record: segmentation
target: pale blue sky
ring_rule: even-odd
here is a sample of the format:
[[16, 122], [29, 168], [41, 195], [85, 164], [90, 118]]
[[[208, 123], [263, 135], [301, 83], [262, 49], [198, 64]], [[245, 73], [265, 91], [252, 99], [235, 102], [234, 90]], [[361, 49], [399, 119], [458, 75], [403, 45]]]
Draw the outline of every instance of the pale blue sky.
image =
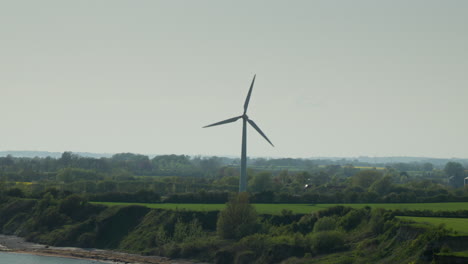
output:
[[115, 1], [0, 1], [0, 110], [1, 114], [0, 150], [26, 150], [108, 152], [133, 152], [151, 154], [167, 154], [240, 155], [241, 122], [213, 128], [201, 129], [205, 125], [241, 114], [244, 101], [252, 76], [258, 74], [248, 114], [276, 145], [274, 149], [250, 128], [248, 132], [248, 155], [253, 156], [283, 157], [342, 156], [415, 156], [468, 158], [468, 123], [465, 116], [468, 111], [468, 1], [344, 1]]

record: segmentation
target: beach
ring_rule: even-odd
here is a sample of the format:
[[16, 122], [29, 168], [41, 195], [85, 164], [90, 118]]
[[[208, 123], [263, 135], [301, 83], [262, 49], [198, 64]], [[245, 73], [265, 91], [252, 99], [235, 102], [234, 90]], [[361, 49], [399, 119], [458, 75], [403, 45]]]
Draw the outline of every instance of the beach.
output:
[[85, 259], [116, 264], [193, 264], [195, 263], [185, 260], [171, 259], [158, 256], [145, 256], [109, 250], [93, 249], [87, 249], [71, 247], [55, 247], [38, 244], [25, 241], [23, 238], [15, 236], [0, 235], [0, 251], [30, 254], [46, 256], [64, 257], [68, 258]]

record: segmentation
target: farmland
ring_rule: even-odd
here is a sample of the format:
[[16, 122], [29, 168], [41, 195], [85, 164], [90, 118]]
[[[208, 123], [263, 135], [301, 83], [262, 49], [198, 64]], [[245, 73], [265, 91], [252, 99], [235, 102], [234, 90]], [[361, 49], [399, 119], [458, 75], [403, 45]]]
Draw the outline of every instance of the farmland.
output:
[[453, 218], [431, 217], [413, 217], [399, 216], [400, 219], [413, 221], [419, 223], [425, 223], [435, 225], [445, 224], [446, 228], [450, 228], [457, 232], [458, 234], [463, 235], [468, 235], [468, 219], [466, 218]]
[[[372, 208], [382, 208], [392, 210], [400, 209], [401, 210], [407, 209], [408, 210], [421, 210], [444, 211], [468, 210], [468, 202], [461, 202], [457, 203], [398, 203], [376, 204], [253, 204], [259, 214], [281, 214], [281, 211], [285, 209], [290, 210], [294, 213], [305, 214], [317, 211], [339, 205], [343, 206], [347, 206], [358, 209], [368, 206]], [[223, 204], [190, 204], [186, 203], [182, 204], [164, 203], [123, 203], [101, 202], [96, 202], [96, 203], [109, 206], [120, 205], [140, 205], [152, 208], [179, 210], [208, 211], [219, 210], [223, 209], [225, 205]]]

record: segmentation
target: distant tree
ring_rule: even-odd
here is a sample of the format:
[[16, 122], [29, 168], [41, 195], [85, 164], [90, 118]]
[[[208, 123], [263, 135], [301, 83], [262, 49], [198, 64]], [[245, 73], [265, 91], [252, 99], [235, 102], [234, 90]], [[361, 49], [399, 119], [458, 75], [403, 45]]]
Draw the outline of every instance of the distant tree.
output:
[[352, 176], [359, 171], [359, 169], [354, 167], [352, 164], [345, 164], [347, 165], [343, 166], [343, 175], [346, 177], [350, 177]]
[[403, 163], [399, 162], [401, 163], [396, 163], [392, 165], [394, 168], [400, 171], [407, 171], [411, 170], [410, 165], [407, 163]]
[[151, 163], [148, 157], [148, 156], [138, 154], [128, 153], [119, 153], [112, 156], [111, 160], [119, 165], [119, 166], [124, 168], [130, 171], [141, 174], [151, 171], [152, 167]]
[[232, 197], [228, 203], [226, 204], [226, 208], [220, 212], [217, 223], [217, 232], [219, 236], [225, 239], [239, 239], [250, 234], [254, 233], [257, 227], [257, 214], [253, 206], [249, 202], [249, 198], [248, 194], [244, 192]]
[[456, 162], [449, 162], [445, 165], [444, 170], [445, 174], [449, 181], [448, 183], [452, 186], [457, 188], [463, 186], [465, 173], [464, 172], [464, 168], [460, 163]]
[[374, 182], [382, 177], [382, 173], [376, 170], [363, 170], [353, 176], [352, 175], [352, 179], [353, 185], [363, 187], [363, 188], [367, 188], [371, 186]]
[[111, 192], [116, 191], [117, 187], [117, 186], [116, 182], [112, 181], [102, 181], [97, 184], [97, 191], [100, 192]]
[[271, 173], [267, 172], [261, 172], [252, 177], [252, 178], [249, 182], [249, 186], [251, 191], [258, 192], [266, 191], [268, 190], [272, 190], [273, 188], [273, 184], [272, 177]]
[[74, 157], [74, 154], [71, 152], [66, 151], [68, 152], [63, 152], [61, 157], [60, 160], [59, 160], [63, 167], [68, 167], [72, 165], [72, 161]]
[[309, 175], [309, 179], [308, 182], [317, 186], [322, 185], [328, 183], [331, 179], [330, 174], [324, 171], [320, 171], [316, 173], [314, 173], [311, 175]]
[[221, 179], [215, 181], [215, 184], [222, 185], [238, 185], [239, 183], [239, 176], [227, 176], [220, 178]]
[[341, 166], [339, 165], [328, 165], [325, 168], [325, 172], [326, 170], [327, 174], [332, 175], [336, 174], [341, 170]]
[[275, 177], [277, 182], [283, 186], [287, 185], [287, 184], [291, 183], [291, 179], [288, 170], [283, 170]]
[[428, 162], [426, 164], [425, 162], [422, 166], [422, 169], [425, 171], [432, 171], [434, 168], [433, 164]]
[[302, 186], [301, 187], [305, 185], [303, 184], [309, 183], [310, 179], [311, 179], [311, 175], [307, 172], [301, 172], [294, 175], [293, 180], [294, 184], [298, 184]]
[[66, 183], [73, 182], [73, 181], [96, 180], [100, 179], [103, 177], [98, 177], [97, 173], [95, 171], [76, 168], [65, 168], [58, 171], [58, 172], [56, 177], [58, 181], [62, 181]]
[[393, 179], [391, 176], [387, 175], [382, 178], [374, 182], [369, 188], [370, 191], [375, 192], [381, 195], [387, 194], [391, 189], [392, 187]]
[[222, 166], [218, 171], [218, 175], [216, 176], [220, 178], [227, 177], [236, 177], [238, 178], [240, 174], [239, 169], [237, 168], [226, 166]]
[[155, 156], [151, 161], [154, 170], [158, 173], [167, 174], [182, 173], [188, 171], [194, 171], [194, 166], [190, 160], [189, 156], [183, 155], [161, 155], [159, 156]]
[[7, 157], [0, 157], [0, 166], [5, 167], [11, 166], [14, 165], [14, 160], [12, 156], [10, 155], [5, 156]]
[[221, 165], [221, 161], [219, 157], [211, 157], [207, 158], [204, 158], [199, 160], [198, 164], [203, 172], [208, 176], [213, 176], [217, 170], [218, 170]]

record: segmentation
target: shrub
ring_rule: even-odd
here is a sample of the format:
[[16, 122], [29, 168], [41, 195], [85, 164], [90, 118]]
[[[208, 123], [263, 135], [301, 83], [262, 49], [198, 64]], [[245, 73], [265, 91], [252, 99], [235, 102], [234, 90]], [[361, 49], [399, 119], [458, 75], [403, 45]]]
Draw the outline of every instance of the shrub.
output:
[[242, 239], [234, 245], [238, 252], [244, 250], [248, 250], [255, 253], [256, 263], [278, 263], [287, 258], [294, 256], [299, 257], [304, 255], [307, 243], [306, 242], [301, 234], [288, 234], [277, 236], [273, 236], [265, 234], [253, 234]]
[[362, 210], [353, 210], [351, 211], [340, 219], [340, 225], [347, 231], [349, 231], [357, 227], [362, 221], [366, 219], [366, 211], [361, 209]]
[[218, 239], [211, 237], [213, 238], [204, 238], [195, 240], [191, 240], [180, 244], [181, 253], [181, 257], [188, 258], [195, 258], [202, 261], [212, 262], [218, 249], [222, 247], [223, 243]]
[[34, 219], [36, 230], [42, 230], [42, 228], [46, 228], [48, 230], [53, 230], [53, 229], [65, 224], [69, 221], [69, 219], [66, 215], [62, 214], [58, 211], [57, 207], [53, 206], [55, 207], [49, 207], [41, 213], [38, 217]]
[[301, 217], [299, 221], [294, 225], [294, 229], [297, 231], [301, 232], [302, 234], [306, 234], [312, 232], [314, 226], [318, 218], [315, 214], [308, 214], [310, 215], [305, 215]]
[[225, 239], [239, 239], [248, 235], [254, 233], [258, 225], [257, 218], [257, 214], [253, 206], [249, 202], [249, 198], [247, 193], [241, 193], [231, 198], [227, 204], [226, 208], [220, 212], [217, 224], [217, 232], [219, 236]]
[[333, 217], [323, 217], [319, 219], [318, 220], [314, 226], [313, 231], [316, 232], [324, 231], [335, 230], [337, 226], [337, 222], [335, 218]]
[[255, 253], [252, 251], [249, 250], [245, 251], [238, 253], [235, 260], [235, 264], [249, 264], [254, 262], [255, 258]]
[[6, 200], [6, 201], [0, 204], [0, 227], [1, 227], [5, 224], [11, 220], [11, 218], [15, 216], [16, 214], [25, 213], [29, 215], [36, 204], [36, 201], [32, 200], [11, 199], [13, 200], [9, 201], [11, 200]]
[[185, 223], [178, 220], [176, 224], [175, 223], [174, 231], [173, 240], [177, 242], [181, 242], [186, 241], [195, 240], [198, 238], [205, 236], [205, 233], [204, 233], [199, 221], [195, 218], [189, 223]]
[[317, 253], [331, 253], [343, 249], [345, 246], [344, 236], [341, 232], [335, 231], [322, 231], [324, 232], [313, 233], [310, 238], [311, 249]]
[[29, 215], [25, 213], [19, 213], [12, 217], [10, 221], [3, 226], [2, 234], [3, 233], [8, 235], [12, 235], [15, 234], [21, 225], [28, 219]]
[[87, 232], [85, 233], [84, 233], [79, 236], [77, 241], [78, 245], [78, 246], [88, 248], [95, 247], [96, 235], [95, 233], [91, 232]]
[[223, 250], [218, 250], [215, 254], [214, 263], [217, 264], [229, 264], [233, 262], [233, 253], [227, 250], [221, 249]]
[[10, 189], [6, 192], [7, 197], [8, 196], [17, 197], [21, 198], [25, 197], [25, 195], [23, 191], [21, 189], [17, 188], [12, 188]]
[[74, 219], [80, 220], [85, 219], [89, 216], [85, 215], [81, 215], [88, 204], [86, 198], [76, 194], [67, 197], [59, 201], [59, 212], [68, 216]]

